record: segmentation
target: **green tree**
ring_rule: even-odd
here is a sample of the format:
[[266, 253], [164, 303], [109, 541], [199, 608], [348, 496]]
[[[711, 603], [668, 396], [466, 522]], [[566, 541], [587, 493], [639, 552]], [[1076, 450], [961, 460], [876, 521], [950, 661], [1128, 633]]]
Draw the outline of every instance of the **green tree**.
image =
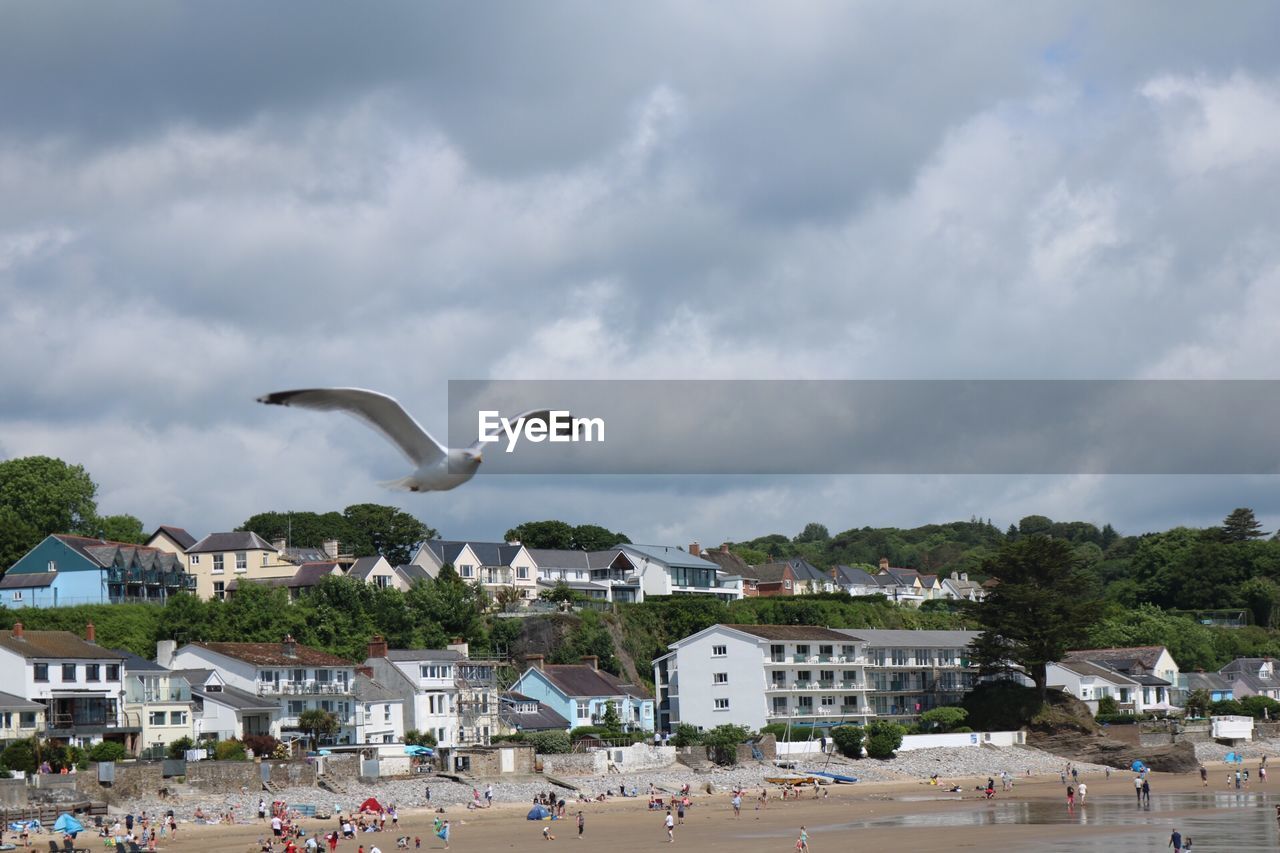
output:
[[797, 543], [816, 542], [825, 542], [830, 540], [831, 536], [826, 526], [820, 523], [814, 522], [807, 523], [802, 531], [797, 535], [793, 541]]
[[1036, 535], [1046, 535], [1050, 533], [1053, 527], [1053, 522], [1045, 516], [1041, 515], [1028, 515], [1020, 520], [1018, 524], [1018, 533], [1020, 538], [1023, 538]]
[[0, 462], [0, 561], [6, 568], [26, 553], [46, 536], [55, 533], [96, 534], [91, 528], [96, 516], [96, 485], [82, 466], [69, 464], [59, 459], [42, 456], [16, 458]]
[[214, 745], [213, 754], [215, 760], [224, 761], [242, 761], [247, 760], [247, 754], [245, 746], [242, 742], [236, 739], [230, 739], [219, 741]]
[[737, 764], [737, 747], [748, 740], [751, 735], [751, 730], [743, 726], [732, 724], [722, 724], [703, 733], [702, 744], [707, 747], [708, 755], [715, 763], [723, 765]]
[[173, 741], [167, 746], [166, 751], [167, 756], [172, 759], [180, 759], [185, 757], [186, 751], [194, 748], [194, 741], [188, 736], [183, 736]]
[[118, 742], [105, 740], [91, 746], [87, 753], [87, 760], [95, 762], [114, 762], [122, 760], [129, 755], [124, 745]]
[[141, 544], [146, 541], [147, 536], [141, 520], [134, 516], [126, 514], [120, 514], [101, 517], [96, 520], [96, 533], [100, 533], [104, 539], [111, 541], [132, 544]]
[[495, 590], [493, 596], [494, 603], [500, 612], [509, 612], [518, 608], [523, 598], [523, 594], [520, 590], [513, 586], [502, 586]]
[[1240, 593], [1246, 606], [1250, 609], [1255, 624], [1264, 628], [1270, 628], [1275, 625], [1277, 608], [1280, 603], [1280, 586], [1270, 578], [1262, 577], [1252, 577], [1241, 585]]
[[688, 747], [697, 745], [701, 743], [702, 734], [695, 726], [685, 723], [678, 723], [671, 738], [672, 745], [679, 747]]
[[351, 533], [346, 518], [340, 513], [331, 511], [323, 514], [307, 511], [269, 511], [250, 516], [237, 530], [254, 532], [268, 540], [284, 539], [292, 547], [320, 547], [325, 540], [334, 539], [344, 542], [350, 541]]
[[1248, 508], [1236, 508], [1224, 520], [1221, 530], [1225, 539], [1229, 541], [1239, 542], [1252, 540], [1264, 536], [1263, 527], [1258, 521], [1252, 509]]
[[524, 742], [532, 744], [536, 752], [540, 754], [564, 754], [572, 751], [572, 744], [568, 733], [563, 731], [546, 731], [542, 732], [530, 732], [524, 733]]
[[7, 745], [0, 754], [0, 763], [6, 770], [32, 773], [36, 771], [38, 764], [36, 756], [39, 750], [39, 742], [34, 738], [14, 741]]
[[356, 556], [381, 554], [394, 566], [408, 563], [417, 547], [424, 541], [438, 536], [438, 532], [410, 514], [395, 507], [369, 503], [348, 506], [342, 511], [348, 530], [347, 544]]
[[550, 588], [539, 591], [539, 598], [543, 600], [564, 603], [571, 603], [579, 599], [579, 595], [572, 590], [566, 581], [560, 579]]
[[340, 725], [336, 717], [328, 711], [318, 708], [311, 708], [300, 712], [298, 719], [298, 728], [310, 737], [313, 751], [318, 749], [320, 738], [335, 735], [339, 731]]
[[982, 602], [968, 603], [966, 608], [978, 621], [983, 629], [971, 647], [971, 656], [982, 674], [1006, 674], [1012, 667], [1020, 668], [1033, 682], [1042, 699], [1047, 696], [1047, 663], [1060, 660], [1068, 649], [1080, 647], [1097, 615], [1099, 602], [1090, 577], [1080, 568], [1069, 542], [1037, 535], [1023, 538], [1002, 548], [996, 557], [984, 565], [985, 572], [999, 581]]
[[566, 522], [554, 520], [524, 522], [507, 531], [505, 537], [507, 541], [519, 541], [528, 548], [551, 549], [569, 549], [574, 547], [574, 528]]
[[[1098, 708], [1097, 713], [1098, 716], [1109, 715], [1116, 715], [1119, 711], [1118, 700], [1114, 696], [1108, 695], [1104, 695], [1097, 700], [1097, 704]], [[1206, 691], [1205, 695], [1207, 700], [1208, 695]]]
[[579, 550], [589, 551], [606, 550], [621, 544], [628, 544], [632, 541], [623, 533], [611, 531], [599, 525], [591, 524], [584, 524], [573, 527], [572, 547]]
[[920, 720], [923, 727], [930, 731], [943, 733], [951, 731], [963, 725], [968, 715], [967, 711], [960, 707], [945, 706], [931, 709], [921, 714]]
[[608, 703], [600, 721], [601, 728], [611, 737], [621, 732], [622, 726], [620, 715], [614, 703]]
[[862, 750], [864, 735], [863, 727], [851, 725], [842, 725], [831, 730], [831, 737], [836, 747], [842, 755], [849, 758], [860, 759], [862, 755]]
[[[1200, 688], [1188, 692], [1184, 704], [1187, 717], [1194, 718], [1202, 718], [1206, 716], [1211, 702], [1211, 693], [1206, 689]], [[1104, 713], [1100, 699], [1099, 704], [1099, 714]], [[1111, 704], [1114, 708], [1117, 702], [1112, 698]]]
[[875, 720], [866, 726], [865, 741], [867, 755], [872, 758], [883, 759], [893, 758], [895, 751], [899, 748], [906, 733], [906, 729], [900, 724], [885, 720]]
[[437, 744], [437, 738], [429, 731], [420, 731], [416, 729], [411, 729], [405, 732], [405, 741], [406, 745], [414, 745], [428, 747], [435, 747]]

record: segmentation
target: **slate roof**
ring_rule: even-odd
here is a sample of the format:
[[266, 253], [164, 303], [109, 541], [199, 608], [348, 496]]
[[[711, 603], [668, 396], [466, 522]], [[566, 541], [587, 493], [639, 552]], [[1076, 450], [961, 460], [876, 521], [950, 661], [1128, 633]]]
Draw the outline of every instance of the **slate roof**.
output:
[[979, 631], [944, 630], [885, 629], [837, 629], [839, 633], [863, 640], [869, 647], [936, 648], [951, 648], [968, 646], [979, 635]]
[[709, 549], [702, 552], [701, 556], [705, 559], [716, 564], [722, 570], [736, 576], [748, 577], [747, 572], [750, 567], [740, 556], [730, 551], [723, 551], [719, 549]]
[[885, 586], [884, 579], [871, 574], [862, 569], [839, 564], [836, 568], [836, 579], [838, 583], [848, 586], [876, 587], [881, 588]]
[[248, 578], [232, 580], [227, 586], [228, 590], [233, 591], [237, 589], [241, 580], [250, 583], [271, 587], [280, 587], [293, 589], [314, 587], [338, 568], [338, 563], [307, 563], [299, 566], [293, 575], [285, 577], [265, 578]]
[[45, 710], [46, 706], [19, 696], [3, 692], [0, 692], [0, 710], [13, 711], [22, 711]]
[[347, 571], [347, 576], [360, 580], [367, 580], [374, 569], [382, 558], [378, 555], [359, 557]]
[[[177, 570], [182, 568], [181, 561], [177, 555], [154, 548], [132, 544], [66, 534], [52, 534], [52, 537], [98, 568], [110, 568], [114, 566], [133, 567], [148, 569]], [[12, 569], [6, 574], [48, 574], [44, 566], [37, 566], [32, 571], [22, 572]]]
[[285, 560], [296, 563], [319, 562], [332, 561], [331, 556], [322, 547], [314, 546], [287, 546], [282, 555]]
[[192, 695], [204, 700], [222, 704], [239, 711], [276, 710], [280, 707], [279, 703], [253, 694], [235, 687], [225, 686], [219, 691], [210, 691], [192, 686]]
[[[499, 717], [504, 724], [518, 730], [531, 731], [567, 730], [570, 724], [568, 720], [551, 708], [519, 693], [505, 693], [500, 696]], [[514, 704], [531, 702], [537, 706], [537, 710], [533, 712], [518, 713]]]
[[912, 569], [896, 567], [890, 567], [882, 570], [877, 574], [881, 577], [886, 577], [892, 580], [895, 584], [903, 586], [913, 586], [917, 580], [922, 580], [918, 572]]
[[642, 559], [647, 558], [672, 566], [692, 568], [719, 568], [714, 562], [690, 555], [682, 549], [674, 546], [625, 544], [618, 546], [624, 553], [636, 555]]
[[123, 660], [123, 667], [126, 674], [148, 672], [168, 673], [170, 671], [158, 663], [121, 649], [112, 649], [113, 654], [120, 656]]
[[616, 548], [593, 551], [586, 551], [571, 549], [535, 549], [529, 548], [528, 553], [539, 568], [580, 570], [605, 569], [610, 567], [619, 554], [623, 553], [620, 548]]
[[1065, 660], [1086, 660], [1103, 663], [1121, 670], [1131, 669], [1134, 663], [1140, 664], [1142, 668], [1149, 671], [1154, 669], [1161, 654], [1166, 648], [1162, 646], [1142, 646], [1138, 647], [1073, 650], [1066, 653]]
[[162, 533], [185, 551], [191, 548], [197, 541], [188, 531], [183, 528], [169, 525], [160, 525], [152, 535], [151, 538]]
[[1087, 661], [1065, 661], [1055, 664], [1079, 675], [1105, 679], [1110, 682], [1121, 684], [1126, 683], [1136, 683], [1133, 679], [1115, 670]]
[[171, 677], [179, 677], [183, 678], [190, 684], [193, 689], [202, 689], [208, 680], [210, 675], [214, 674], [214, 670], [209, 668], [194, 668], [190, 669], [178, 669], [170, 670]]
[[274, 547], [256, 533], [245, 531], [234, 531], [210, 534], [187, 549], [187, 553], [205, 553], [262, 550], [275, 551]]
[[27, 659], [67, 659], [110, 660], [121, 659], [117, 653], [98, 645], [89, 643], [72, 632], [51, 630], [24, 630], [22, 639], [14, 637], [11, 631], [0, 631], [0, 648], [6, 649]]
[[432, 577], [425, 568], [419, 565], [411, 563], [394, 567], [410, 585], [418, 581], [424, 580], [428, 580]]
[[595, 669], [585, 664], [571, 664], [567, 665], [544, 665], [541, 670], [542, 674], [565, 695], [571, 697], [602, 697], [626, 695], [642, 698], [649, 698], [642, 690], [634, 685], [625, 684], [612, 674]]
[[221, 655], [259, 666], [294, 667], [301, 665], [348, 668], [354, 666], [351, 662], [318, 649], [295, 643], [295, 653], [292, 657], [285, 654], [283, 643], [245, 642], [197, 642], [189, 645], [198, 648], [203, 648]]
[[823, 627], [813, 626], [778, 625], [723, 624], [722, 626], [768, 640], [781, 641], [805, 641], [850, 642], [850, 637], [840, 632]]
[[9, 589], [24, 589], [48, 587], [52, 585], [58, 573], [45, 571], [46, 572], [33, 572], [19, 573], [9, 572], [0, 578], [0, 590]]
[[361, 673], [356, 673], [353, 683], [353, 693], [358, 701], [367, 703], [374, 702], [383, 703], [402, 702], [403, 698], [390, 690], [376, 680]]
[[[1204, 689], [1211, 692], [1222, 692], [1231, 691], [1233, 687], [1232, 682], [1225, 676], [1217, 672], [1192, 672], [1183, 674], [1186, 690]], [[1277, 685], [1272, 685], [1273, 689]]]
[[456, 661], [465, 659], [463, 655], [458, 651], [446, 649], [388, 649], [386, 656], [388, 660], [400, 662], [429, 661]]
[[742, 570], [741, 575], [744, 579], [752, 580], [758, 583], [771, 583], [780, 584], [788, 577], [789, 569], [788, 563], [776, 562], [753, 566], [748, 566]]
[[522, 546], [495, 542], [457, 541], [445, 540], [427, 540], [422, 546], [430, 551], [439, 562], [455, 564], [458, 556], [467, 545], [479, 561], [481, 566], [509, 566], [519, 553]]

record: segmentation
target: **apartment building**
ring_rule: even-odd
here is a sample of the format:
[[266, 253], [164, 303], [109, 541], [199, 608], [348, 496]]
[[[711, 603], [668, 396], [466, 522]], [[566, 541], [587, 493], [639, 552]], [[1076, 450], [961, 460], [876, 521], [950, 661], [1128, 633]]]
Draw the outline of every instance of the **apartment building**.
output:
[[141, 730], [136, 751], [142, 757], [163, 758], [167, 746], [175, 740], [195, 736], [193, 699], [190, 686], [184, 677], [173, 673], [159, 664], [123, 650], [116, 650], [123, 660], [124, 674], [124, 688], [122, 694], [122, 705], [125, 716], [140, 721]]
[[453, 643], [447, 649], [425, 650], [389, 649], [384, 638], [376, 636], [370, 640], [365, 664], [382, 686], [403, 699], [403, 728], [432, 733], [438, 746], [445, 749], [466, 745], [487, 745], [500, 729], [500, 706], [497, 687], [497, 668], [501, 662], [492, 658], [471, 658], [467, 643]]
[[[279, 643], [204, 642], [188, 644], [171, 652], [171, 669], [216, 669], [225, 684], [256, 696], [277, 706], [278, 712], [268, 718], [269, 731], [265, 732], [279, 739], [286, 730], [299, 731], [299, 716], [306, 710], [319, 709], [332, 713], [339, 722], [340, 732], [326, 740], [332, 744], [349, 744], [358, 742], [354, 664], [324, 651], [299, 644], [289, 635]], [[168, 649], [157, 649], [162, 665], [170, 663]]]
[[864, 723], [872, 718], [913, 719], [927, 709], [956, 702], [976, 683], [976, 669], [968, 662], [967, 647], [977, 632], [949, 631], [844, 630], [810, 626], [730, 625], [715, 625], [672, 644], [669, 653], [653, 661], [659, 729], [670, 730], [680, 722], [706, 729], [728, 722], [759, 728], [770, 723], [828, 726]]

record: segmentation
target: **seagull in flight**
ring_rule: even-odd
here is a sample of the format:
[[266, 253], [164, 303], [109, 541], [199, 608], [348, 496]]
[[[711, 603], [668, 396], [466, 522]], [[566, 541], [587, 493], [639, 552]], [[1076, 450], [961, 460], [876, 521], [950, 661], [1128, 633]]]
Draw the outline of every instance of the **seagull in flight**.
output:
[[[352, 415], [380, 433], [417, 467], [409, 476], [381, 484], [390, 488], [415, 492], [451, 490], [473, 478], [481, 464], [483, 443], [478, 439], [466, 448], [446, 448], [427, 433], [396, 399], [374, 391], [356, 388], [322, 388], [274, 392], [257, 398], [258, 403], [306, 408], [323, 411], [339, 411]], [[510, 421], [515, 424], [528, 420], [541, 420], [550, 424], [550, 409], [526, 411]]]

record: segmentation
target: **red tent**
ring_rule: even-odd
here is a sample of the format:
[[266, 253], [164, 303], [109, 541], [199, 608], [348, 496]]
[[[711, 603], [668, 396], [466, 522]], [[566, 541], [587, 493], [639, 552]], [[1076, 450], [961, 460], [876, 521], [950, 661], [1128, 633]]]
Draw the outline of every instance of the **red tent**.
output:
[[386, 810], [380, 805], [376, 799], [371, 797], [362, 803], [359, 809], [360, 812], [372, 812], [381, 813]]

